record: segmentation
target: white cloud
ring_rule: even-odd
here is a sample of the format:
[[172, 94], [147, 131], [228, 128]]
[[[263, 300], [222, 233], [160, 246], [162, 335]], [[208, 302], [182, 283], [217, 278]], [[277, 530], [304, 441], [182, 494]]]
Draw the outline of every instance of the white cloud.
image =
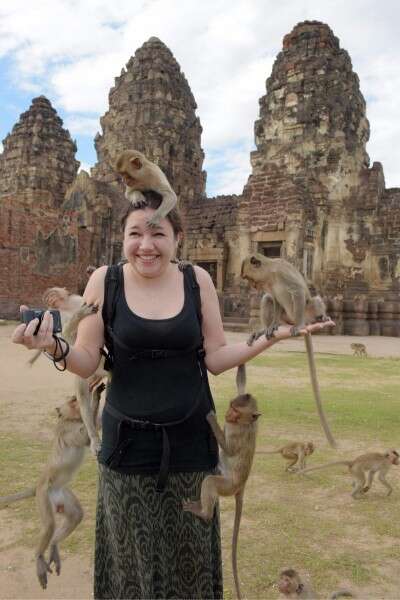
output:
[[[274, 58], [281, 49], [283, 36], [291, 31], [297, 22], [307, 19], [326, 21], [340, 39], [341, 47], [349, 51], [355, 71], [359, 74], [362, 94], [374, 98], [367, 107], [367, 115], [371, 123], [371, 138], [368, 149], [372, 159], [383, 162], [387, 185], [400, 185], [400, 176], [397, 166], [400, 162], [398, 112], [396, 100], [400, 92], [400, 77], [397, 66], [400, 50], [398, 31], [400, 8], [396, 0], [377, 4], [374, 0], [298, 0], [282, 0], [278, 3], [273, 0], [161, 0], [122, 0], [112, 3], [107, 0], [37, 0], [29, 3], [24, 0], [0, 1], [0, 56], [6, 56], [13, 67], [13, 81], [16, 88], [37, 94], [44, 93], [50, 97], [55, 108], [64, 110], [64, 119], [73, 134], [93, 135], [98, 128], [95, 124], [108, 107], [108, 92], [130, 56], [151, 36], [157, 36], [170, 48], [185, 74], [198, 104], [198, 113], [203, 127], [202, 146], [206, 150], [208, 170], [214, 169], [214, 159], [218, 155], [218, 171], [209, 174], [209, 195], [218, 191], [241, 193], [250, 169], [243, 168], [243, 151], [253, 147], [253, 125], [259, 114], [258, 99], [265, 94], [265, 81], [269, 76]], [[21, 105], [21, 112], [28, 108]]]

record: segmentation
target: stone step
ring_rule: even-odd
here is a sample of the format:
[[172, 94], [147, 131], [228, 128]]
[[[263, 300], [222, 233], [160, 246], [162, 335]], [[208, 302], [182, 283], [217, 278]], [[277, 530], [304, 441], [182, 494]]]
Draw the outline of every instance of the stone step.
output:
[[239, 323], [248, 324], [248, 317], [227, 316], [226, 316], [224, 316], [223, 319], [224, 323]]
[[249, 331], [249, 327], [247, 321], [246, 323], [231, 321], [226, 321], [224, 318], [223, 323], [223, 327], [225, 331], [237, 332], [241, 332], [248, 333]]

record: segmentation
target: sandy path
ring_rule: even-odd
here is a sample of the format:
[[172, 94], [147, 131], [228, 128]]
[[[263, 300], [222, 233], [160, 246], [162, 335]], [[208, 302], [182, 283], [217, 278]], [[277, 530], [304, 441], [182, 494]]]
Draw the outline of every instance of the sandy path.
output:
[[[28, 353], [25, 349], [10, 342], [10, 337], [14, 326], [9, 324], [0, 327], [0, 379], [2, 383], [0, 391], [0, 434], [11, 429], [23, 433], [35, 431], [41, 439], [50, 439], [51, 431], [43, 426], [49, 412], [66, 396], [72, 393], [72, 376], [68, 373], [59, 374], [46, 359], [41, 357], [31, 370], [26, 364]], [[68, 560], [63, 561], [63, 570], [59, 578], [51, 577], [51, 584], [46, 591], [41, 590], [36, 579], [34, 562], [31, 550], [25, 547], [15, 547], [15, 542], [18, 538], [21, 530], [21, 522], [11, 517], [10, 511], [4, 510], [0, 512], [0, 599], [26, 599], [43, 598], [75, 600], [92, 597], [91, 586], [92, 556], [68, 555]], [[363, 338], [331, 336], [314, 336], [314, 346], [316, 351], [338, 354], [351, 354], [350, 343], [356, 341], [365, 343], [371, 356], [393, 357], [400, 358], [400, 338], [369, 337]], [[290, 351], [301, 351], [305, 348], [302, 340], [288, 340], [273, 347], [271, 352]], [[237, 333], [227, 333], [229, 341], [239, 341], [247, 338], [247, 334]]]

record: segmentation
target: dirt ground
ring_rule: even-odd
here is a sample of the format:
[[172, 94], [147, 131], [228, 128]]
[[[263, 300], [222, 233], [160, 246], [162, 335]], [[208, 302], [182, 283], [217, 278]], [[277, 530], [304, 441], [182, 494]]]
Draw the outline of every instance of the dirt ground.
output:
[[[0, 327], [0, 380], [2, 384], [0, 390], [0, 434], [12, 429], [20, 433], [37, 431], [40, 439], [50, 439], [51, 431], [42, 429], [40, 423], [46, 414], [55, 407], [55, 398], [62, 398], [71, 393], [72, 385], [72, 375], [68, 373], [60, 374], [42, 357], [32, 370], [27, 365], [28, 352], [23, 348], [11, 343], [10, 338], [14, 326], [9, 324]], [[68, 555], [68, 560], [64, 561], [61, 574], [57, 580], [57, 588], [53, 585], [44, 591], [40, 588], [36, 579], [34, 562], [31, 549], [24, 547], [15, 547], [15, 541], [20, 537], [21, 523], [12, 517], [8, 509], [0, 511], [0, 599], [63, 599], [76, 600], [92, 597], [92, 560], [89, 556]], [[350, 344], [355, 341], [364, 343], [370, 356], [400, 358], [400, 339], [384, 337], [314, 336], [314, 347], [316, 352], [339, 354], [351, 354]], [[304, 345], [301, 340], [295, 339], [278, 344], [272, 348], [270, 352], [291, 351], [304, 351]], [[239, 333], [227, 333], [228, 341], [239, 341], [247, 338], [247, 334]]]

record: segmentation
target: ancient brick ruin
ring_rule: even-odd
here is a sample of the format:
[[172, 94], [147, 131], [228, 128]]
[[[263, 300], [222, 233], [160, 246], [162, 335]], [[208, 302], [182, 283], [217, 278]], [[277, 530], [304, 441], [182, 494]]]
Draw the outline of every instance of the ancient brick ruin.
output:
[[381, 163], [370, 165], [365, 145], [369, 137], [369, 125], [357, 75], [353, 72], [350, 58], [328, 26], [317, 22], [299, 23], [285, 38], [260, 102], [260, 116], [255, 125], [256, 150], [251, 155], [252, 172], [241, 195], [206, 198], [200, 119], [195, 115], [196, 104], [187, 82], [170, 50], [158, 38], [151, 38], [131, 57], [109, 94], [109, 110], [101, 119], [102, 133], [94, 138], [98, 161], [89, 173], [77, 174], [76, 147], [48, 101], [43, 97], [36, 98], [5, 140], [0, 161], [0, 317], [14, 317], [20, 302], [38, 303], [44, 289], [50, 285], [67, 285], [72, 291], [84, 287], [86, 265], [116, 262], [121, 256], [120, 216], [126, 205], [122, 185], [112, 169], [113, 160], [120, 150], [134, 146], [160, 165], [175, 188], [188, 225], [183, 255], [211, 272], [218, 291], [225, 323], [255, 324], [258, 298], [240, 278], [241, 260], [252, 250], [273, 257], [284, 256], [301, 270], [312, 288], [328, 298], [329, 312], [337, 321], [336, 333], [360, 335], [400, 335], [400, 189], [386, 189]]

